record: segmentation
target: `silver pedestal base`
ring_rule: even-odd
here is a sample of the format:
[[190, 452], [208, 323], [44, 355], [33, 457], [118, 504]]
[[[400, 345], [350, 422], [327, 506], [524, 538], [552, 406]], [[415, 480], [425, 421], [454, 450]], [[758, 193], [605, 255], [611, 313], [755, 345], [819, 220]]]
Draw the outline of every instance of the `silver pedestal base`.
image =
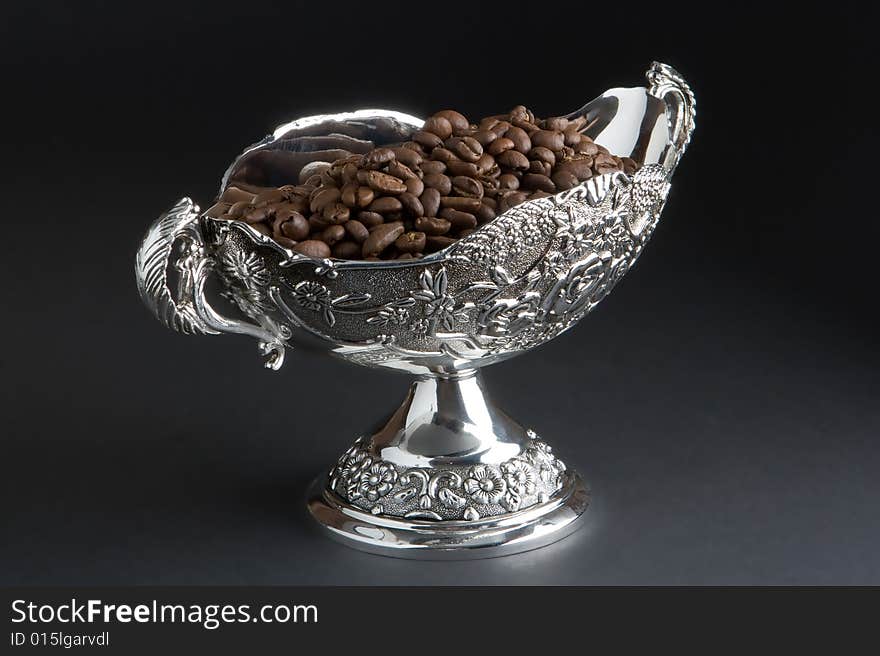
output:
[[309, 489], [308, 510], [327, 535], [349, 547], [379, 555], [411, 559], [440, 560], [461, 560], [498, 557], [527, 551], [548, 545], [569, 535], [580, 527], [582, 516], [590, 503], [590, 494], [579, 475], [567, 471], [562, 488], [546, 502], [518, 512], [495, 516], [481, 521], [453, 520], [438, 521], [398, 519], [373, 515], [349, 504], [327, 489], [324, 476], [315, 481]]

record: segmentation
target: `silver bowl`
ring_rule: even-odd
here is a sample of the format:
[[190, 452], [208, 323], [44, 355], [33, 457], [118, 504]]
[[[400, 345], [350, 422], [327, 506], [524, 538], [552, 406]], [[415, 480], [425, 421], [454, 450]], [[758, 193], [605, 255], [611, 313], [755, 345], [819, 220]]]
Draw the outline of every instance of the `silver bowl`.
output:
[[[687, 83], [671, 67], [655, 62], [647, 74], [648, 88], [611, 89], [570, 115], [588, 117], [586, 133], [613, 153], [633, 157], [641, 166], [632, 177], [619, 172], [595, 177], [570, 190], [516, 206], [444, 250], [414, 261], [367, 262], [309, 258], [284, 248], [245, 223], [207, 217], [186, 197], [152, 224], [137, 254], [136, 275], [142, 300], [165, 325], [185, 334], [239, 333], [256, 337], [267, 367], [278, 370], [293, 343], [322, 350], [355, 364], [411, 373], [416, 378], [406, 399], [379, 431], [362, 435], [310, 492], [309, 510], [330, 535], [362, 550], [405, 557], [452, 558], [493, 556], [535, 548], [571, 533], [590, 501], [582, 479], [559, 460], [546, 443], [489, 402], [478, 369], [536, 348], [572, 327], [598, 304], [633, 265], [657, 224], [675, 167], [686, 148], [694, 126], [695, 102]], [[224, 174], [221, 191], [231, 182], [279, 186], [291, 182], [304, 162], [337, 159], [340, 148], [358, 151], [407, 139], [424, 121], [408, 115], [384, 110], [362, 110], [350, 113], [309, 117], [290, 122], [242, 153]], [[238, 316], [223, 315], [209, 302], [204, 288], [213, 275]], [[177, 272], [174, 286], [168, 272]]]

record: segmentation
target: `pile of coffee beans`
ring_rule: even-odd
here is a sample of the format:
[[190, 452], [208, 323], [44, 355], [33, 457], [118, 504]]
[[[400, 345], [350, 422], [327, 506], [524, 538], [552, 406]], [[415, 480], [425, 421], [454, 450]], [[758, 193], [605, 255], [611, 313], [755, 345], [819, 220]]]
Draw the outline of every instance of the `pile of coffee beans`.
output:
[[301, 168], [298, 183], [275, 188], [245, 189], [230, 185], [207, 214], [214, 217], [244, 221], [287, 248], [310, 257], [371, 260], [412, 259], [447, 247], [510, 208], [530, 199], [548, 196], [573, 187], [594, 176], [621, 170], [631, 175], [638, 166], [631, 158], [614, 156], [583, 133], [588, 124], [585, 118], [568, 119], [563, 117], [538, 119], [526, 108], [518, 105], [507, 114], [488, 117], [475, 124], [455, 110], [443, 110], [430, 117], [410, 141], [327, 162], [312, 162]]

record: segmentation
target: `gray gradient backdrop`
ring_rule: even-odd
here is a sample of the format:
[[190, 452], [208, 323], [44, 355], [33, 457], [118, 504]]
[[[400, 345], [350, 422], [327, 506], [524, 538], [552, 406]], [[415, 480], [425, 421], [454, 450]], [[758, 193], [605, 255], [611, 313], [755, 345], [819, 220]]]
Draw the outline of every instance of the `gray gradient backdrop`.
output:
[[[704, 23], [699, 12], [683, 17], [608, 11], [602, 20], [627, 28], [604, 37], [589, 28], [590, 13], [526, 13], [470, 3], [466, 28], [429, 30], [415, 3], [385, 6], [381, 15], [292, 2], [281, 8], [150, 4], [148, 10], [45, 3], [13, 11], [0, 30], [9, 70], [4, 165], [6, 227], [1, 241], [4, 306], [0, 360], [2, 415], [0, 584], [880, 584], [880, 420], [875, 260], [870, 252], [878, 230], [859, 171], [868, 164], [870, 115], [854, 94], [832, 92], [872, 81], [852, 64], [871, 51], [854, 18], [821, 22], [826, 58], [803, 58], [821, 23], [790, 31], [785, 16], [739, 10], [721, 23]], [[402, 400], [407, 379], [296, 352], [278, 375], [262, 370], [253, 342], [232, 337], [184, 338], [164, 330], [138, 303], [132, 272], [134, 250], [148, 223], [183, 193], [208, 204], [225, 164], [245, 145], [295, 115], [383, 105], [419, 114], [453, 104], [478, 117], [524, 102], [541, 114], [568, 112], [610, 86], [635, 85], [653, 57], [674, 64], [693, 84], [698, 100], [697, 133], [677, 175], [662, 222], [636, 268], [581, 326], [535, 352], [484, 372], [498, 402], [542, 435], [591, 482], [595, 498], [583, 531], [547, 549], [502, 559], [463, 563], [415, 563], [359, 554], [316, 535], [303, 512], [304, 487], [354, 439]]]

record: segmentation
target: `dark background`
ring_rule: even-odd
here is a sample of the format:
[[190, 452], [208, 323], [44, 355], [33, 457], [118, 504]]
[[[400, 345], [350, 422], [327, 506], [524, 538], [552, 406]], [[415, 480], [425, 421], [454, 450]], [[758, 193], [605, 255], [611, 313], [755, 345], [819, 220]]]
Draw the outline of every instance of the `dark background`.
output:
[[[0, 362], [2, 413], [0, 584], [880, 584], [880, 473], [875, 190], [870, 176], [876, 151], [874, 44], [865, 31], [874, 20], [837, 3], [818, 14], [755, 7], [562, 3], [227, 3], [40, 3], [8, 9], [0, 26], [4, 82], [2, 274], [5, 281]], [[206, 207], [228, 162], [244, 147], [293, 117], [377, 105], [421, 115], [452, 105], [475, 118], [525, 103], [539, 115], [570, 112], [609, 87], [639, 85], [652, 59], [671, 63], [690, 81], [697, 97], [697, 131], [676, 176], [662, 222], [635, 270], [586, 322], [538, 351], [485, 371], [496, 400], [548, 439], [591, 482], [596, 498], [583, 531], [545, 550], [479, 563], [413, 563], [358, 554], [316, 535], [303, 512], [304, 487], [362, 431], [400, 402], [407, 379], [296, 351], [278, 375], [261, 370], [254, 343], [233, 337], [184, 338], [166, 330], [139, 305], [133, 277], [134, 252], [149, 222], [185, 193]]]

